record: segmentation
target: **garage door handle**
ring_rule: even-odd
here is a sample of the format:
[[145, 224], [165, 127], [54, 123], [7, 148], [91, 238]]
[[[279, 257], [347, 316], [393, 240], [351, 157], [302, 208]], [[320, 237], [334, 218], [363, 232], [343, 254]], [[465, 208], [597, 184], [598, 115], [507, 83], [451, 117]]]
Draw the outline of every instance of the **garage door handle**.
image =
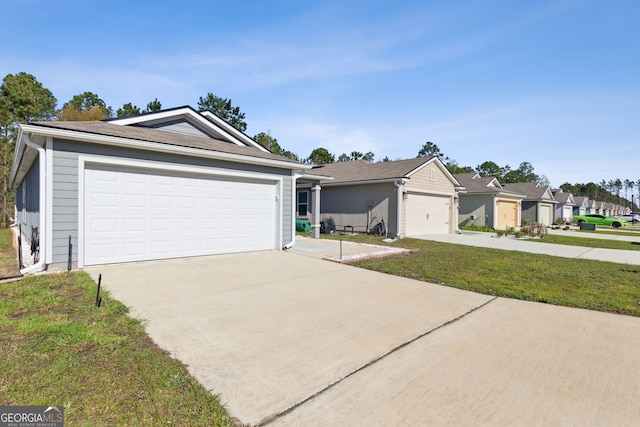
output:
[[429, 219], [429, 215], [427, 212], [426, 217], [427, 221]]

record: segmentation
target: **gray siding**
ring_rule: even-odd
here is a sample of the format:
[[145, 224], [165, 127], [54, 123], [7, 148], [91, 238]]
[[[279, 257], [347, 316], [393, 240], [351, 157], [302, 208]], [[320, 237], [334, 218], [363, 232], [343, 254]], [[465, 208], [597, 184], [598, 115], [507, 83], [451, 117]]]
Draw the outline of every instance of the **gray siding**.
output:
[[40, 208], [39, 204], [40, 184], [40, 164], [38, 159], [36, 159], [22, 183], [19, 187], [15, 196], [15, 201], [17, 212], [17, 216], [16, 220], [20, 224], [23, 235], [27, 238], [28, 242], [22, 242], [30, 244], [33, 229], [40, 226]]
[[209, 136], [204, 132], [194, 126], [186, 121], [175, 121], [173, 122], [164, 122], [160, 125], [154, 126], [148, 126], [154, 128], [183, 134], [201, 136], [205, 137]]
[[[459, 204], [459, 209], [458, 218], [459, 226], [469, 226], [473, 225], [493, 227], [494, 222], [493, 215], [493, 197], [489, 195], [482, 195], [465, 194], [460, 195]], [[475, 219], [471, 219], [471, 215], [475, 215]]]
[[355, 232], [366, 232], [369, 224], [374, 217], [379, 217], [373, 225], [383, 218], [389, 235], [395, 235], [397, 231], [397, 211], [395, 187], [393, 183], [347, 186], [323, 187], [320, 193], [321, 200], [320, 204], [321, 214], [321, 220], [331, 216], [334, 220], [337, 228], [341, 230], [345, 225], [352, 226]]
[[290, 170], [254, 165], [241, 164], [194, 157], [178, 156], [160, 153], [108, 147], [92, 144], [61, 140], [55, 140], [53, 146], [53, 224], [52, 228], [53, 246], [52, 260], [53, 264], [67, 264], [69, 244], [69, 236], [71, 236], [73, 263], [77, 262], [78, 234], [78, 158], [79, 154], [99, 155], [127, 159], [145, 160], [195, 166], [222, 168], [238, 171], [272, 174], [278, 177], [284, 177], [283, 182], [282, 196], [283, 218], [281, 222], [283, 244], [288, 243], [292, 238], [291, 210], [293, 205], [291, 188], [292, 184], [292, 174]]
[[522, 221], [526, 220], [530, 223], [534, 223], [538, 222], [538, 202], [533, 201], [522, 201], [521, 208], [522, 216]]

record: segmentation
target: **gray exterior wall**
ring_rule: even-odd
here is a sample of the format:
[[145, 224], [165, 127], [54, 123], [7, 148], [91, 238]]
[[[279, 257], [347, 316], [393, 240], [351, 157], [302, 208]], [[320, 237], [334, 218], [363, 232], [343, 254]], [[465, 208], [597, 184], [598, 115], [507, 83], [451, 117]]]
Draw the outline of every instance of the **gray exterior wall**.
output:
[[128, 159], [155, 161], [183, 165], [222, 168], [231, 170], [271, 174], [277, 177], [283, 177], [282, 200], [282, 243], [286, 244], [293, 239], [291, 211], [294, 202], [292, 198], [292, 174], [291, 170], [254, 165], [243, 164], [193, 157], [169, 155], [169, 154], [110, 147], [100, 145], [61, 140], [54, 140], [53, 147], [53, 213], [52, 235], [53, 243], [52, 264], [67, 264], [69, 248], [69, 236], [71, 236], [73, 264], [77, 263], [78, 257], [78, 154], [98, 155]]
[[158, 125], [148, 125], [144, 126], [147, 127], [165, 130], [183, 134], [207, 137], [211, 136], [197, 128], [190, 123], [184, 120], [177, 120], [172, 122], [163, 122]]
[[35, 226], [39, 228], [40, 222], [40, 208], [39, 204], [40, 184], [40, 166], [39, 159], [36, 159], [19, 187], [15, 195], [15, 202], [17, 213], [16, 222], [20, 224], [23, 236], [29, 242], [22, 242], [30, 244], [31, 242], [32, 231]]
[[[458, 224], [460, 227], [473, 225], [493, 227], [494, 222], [493, 201], [493, 196], [487, 195], [461, 194], [459, 200]], [[471, 219], [471, 215], [475, 215], [475, 219]]]
[[538, 222], [538, 212], [537, 208], [538, 206], [538, 202], [532, 201], [525, 201], [523, 200], [521, 204], [521, 221], [528, 220], [529, 223], [534, 223]]
[[[378, 219], [373, 225], [383, 218], [389, 235], [395, 235], [397, 231], [397, 211], [395, 187], [393, 183], [350, 186], [324, 186], [320, 192], [321, 203], [320, 201], [321, 219], [332, 217], [335, 222], [337, 229], [342, 230], [345, 225], [353, 226], [354, 232], [366, 232], [370, 221], [377, 215]], [[373, 206], [369, 207], [370, 201]]]

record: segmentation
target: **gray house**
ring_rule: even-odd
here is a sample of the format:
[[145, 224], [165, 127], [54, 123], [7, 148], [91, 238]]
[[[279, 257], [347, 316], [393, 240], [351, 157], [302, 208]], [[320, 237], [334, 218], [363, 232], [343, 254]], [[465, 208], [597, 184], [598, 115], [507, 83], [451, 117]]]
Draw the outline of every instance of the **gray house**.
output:
[[495, 177], [482, 177], [473, 171], [472, 173], [456, 174], [454, 176], [466, 190], [460, 193], [458, 220], [461, 227], [473, 225], [489, 227], [502, 230], [519, 227], [521, 222], [521, 201], [526, 196], [505, 190]]
[[574, 199], [574, 204], [572, 214], [572, 216], [581, 215], [585, 215], [588, 211], [589, 204], [589, 200], [587, 196], [575, 196]]
[[371, 227], [384, 220], [389, 235], [401, 237], [434, 233], [449, 233], [457, 229], [458, 192], [462, 189], [459, 182], [452, 176], [437, 157], [432, 156], [403, 160], [374, 163], [362, 160], [335, 163], [315, 167], [309, 172], [313, 174], [333, 177], [332, 181], [322, 180], [313, 184], [298, 180], [297, 193], [297, 217], [307, 219], [316, 227], [320, 220], [331, 217], [338, 228], [362, 232], [368, 231]]
[[556, 208], [555, 216], [556, 220], [561, 217], [565, 222], [571, 222], [573, 215], [573, 209], [576, 203], [573, 194], [568, 192], [565, 192], [561, 189], [553, 189], [552, 192], [553, 196], [557, 203]]
[[200, 113], [188, 106], [153, 113], [103, 122], [38, 122], [20, 126], [10, 181], [16, 196], [16, 221], [21, 227], [25, 244], [35, 244], [39, 253], [34, 265], [24, 271], [29, 272], [66, 264], [70, 252], [73, 266], [82, 267], [91, 265], [273, 249], [279, 249], [293, 242], [295, 236], [294, 209], [296, 177], [311, 167], [271, 153], [209, 111]]
[[540, 223], [546, 225], [552, 225], [555, 219], [555, 207], [558, 203], [554, 198], [550, 188], [536, 183], [512, 183], [502, 185], [506, 190], [525, 195], [525, 198], [521, 201], [522, 221], [527, 221], [530, 223]]

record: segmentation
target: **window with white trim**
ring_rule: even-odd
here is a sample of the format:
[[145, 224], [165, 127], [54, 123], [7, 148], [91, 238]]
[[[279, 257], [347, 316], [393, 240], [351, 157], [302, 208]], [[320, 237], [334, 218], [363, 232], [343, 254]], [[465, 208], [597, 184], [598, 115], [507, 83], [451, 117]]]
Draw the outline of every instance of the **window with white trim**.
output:
[[309, 192], [307, 191], [300, 191], [298, 192], [297, 203], [297, 211], [298, 217], [307, 217], [308, 213], [309, 201]]

